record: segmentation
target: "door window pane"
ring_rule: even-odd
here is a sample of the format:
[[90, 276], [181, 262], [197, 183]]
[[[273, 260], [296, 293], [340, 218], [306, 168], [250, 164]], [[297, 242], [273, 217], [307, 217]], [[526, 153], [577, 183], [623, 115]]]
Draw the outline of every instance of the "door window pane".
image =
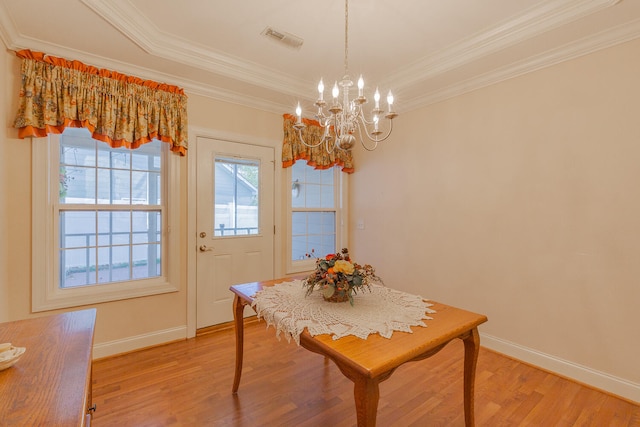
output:
[[222, 236], [252, 235], [259, 233], [259, 188], [260, 164], [258, 160], [252, 159], [245, 159], [217, 157], [215, 161], [214, 196], [214, 236]]

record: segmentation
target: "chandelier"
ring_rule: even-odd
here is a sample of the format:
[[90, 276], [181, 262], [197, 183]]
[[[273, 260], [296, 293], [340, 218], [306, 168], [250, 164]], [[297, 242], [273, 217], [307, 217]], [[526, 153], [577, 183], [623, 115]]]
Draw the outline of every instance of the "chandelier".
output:
[[[380, 109], [380, 94], [377, 88], [374, 94], [374, 107], [368, 120], [365, 116], [362, 107], [368, 101], [363, 93], [364, 82], [361, 75], [357, 82], [358, 96], [353, 99], [350, 98], [350, 89], [354, 86], [348, 72], [348, 0], [345, 0], [345, 33], [344, 56], [344, 75], [341, 81], [336, 81], [332, 90], [333, 99], [325, 112], [327, 103], [324, 99], [324, 86], [322, 78], [318, 85], [319, 96], [314, 105], [318, 108], [315, 116], [324, 131], [323, 137], [316, 144], [309, 144], [304, 141], [302, 134], [305, 125], [302, 121], [302, 112], [299, 101], [296, 110], [297, 121], [293, 126], [297, 131], [300, 141], [305, 145], [313, 148], [325, 143], [327, 152], [331, 152], [336, 148], [343, 150], [349, 150], [355, 145], [356, 139], [355, 133], [358, 133], [360, 142], [365, 149], [369, 151], [375, 150], [379, 142], [386, 140], [391, 134], [393, 127], [393, 119], [398, 115], [393, 109], [394, 98], [390, 90], [387, 96], [388, 111]], [[385, 133], [380, 128], [380, 121], [383, 116], [389, 122]], [[342, 103], [340, 103], [340, 91], [342, 91]], [[363, 135], [371, 142], [366, 143]]]

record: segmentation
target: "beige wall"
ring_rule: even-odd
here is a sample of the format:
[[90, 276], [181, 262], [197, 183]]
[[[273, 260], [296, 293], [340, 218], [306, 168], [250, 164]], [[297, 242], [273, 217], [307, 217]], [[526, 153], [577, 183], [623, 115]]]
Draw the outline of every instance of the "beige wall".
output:
[[[57, 311], [31, 314], [31, 141], [17, 139], [17, 131], [11, 126], [16, 112], [20, 63], [13, 53], [3, 51], [0, 55], [1, 83], [0, 124], [2, 131], [0, 142], [3, 154], [0, 159], [0, 322], [53, 313]], [[160, 331], [186, 330], [187, 317], [187, 241], [186, 237], [188, 210], [187, 190], [188, 180], [188, 158], [181, 158], [180, 206], [183, 224], [180, 230], [181, 256], [180, 291], [172, 293], [100, 304], [96, 305], [98, 311], [95, 338], [96, 345], [153, 335]], [[281, 137], [281, 119], [279, 115], [268, 113], [193, 95], [189, 95], [189, 124], [200, 129], [211, 129], [220, 132], [279, 141]]]
[[[389, 285], [489, 315], [489, 322], [480, 328], [483, 334], [632, 382], [640, 383], [636, 360], [640, 346], [636, 307], [640, 301], [640, 220], [640, 193], [635, 189], [640, 179], [640, 130], [637, 117], [640, 94], [640, 41], [634, 41], [399, 116], [393, 137], [372, 154], [356, 148], [357, 172], [350, 177], [350, 248], [358, 260], [373, 263]], [[19, 63], [10, 52], [0, 54], [2, 91], [0, 109], [2, 155], [0, 161], [0, 321], [30, 317], [31, 190], [29, 141], [18, 140], [11, 125], [15, 111]], [[184, 326], [187, 318], [186, 257], [182, 255], [181, 292], [98, 305], [97, 344]], [[190, 95], [189, 102], [190, 126], [280, 141], [281, 116]], [[187, 218], [187, 164], [184, 160], [181, 181], [182, 216]], [[185, 227], [181, 229], [182, 254], [186, 254]], [[355, 228], [358, 219], [364, 220], [365, 230]]]
[[[14, 63], [9, 55], [3, 51], [0, 55], [0, 123], [0, 146], [2, 154], [0, 158], [0, 322], [12, 319], [10, 296], [10, 284], [18, 280], [26, 281], [30, 280], [30, 271], [13, 271], [8, 267], [20, 259], [19, 254], [24, 253], [24, 248], [30, 235], [24, 237], [23, 241], [11, 242], [9, 234], [14, 223], [24, 224], [30, 216], [29, 206], [16, 202], [9, 195], [16, 194], [12, 197], [20, 197], [25, 200], [29, 197], [24, 191], [31, 184], [16, 181], [11, 174], [19, 169], [20, 165], [10, 166], [16, 162], [12, 159], [22, 147], [13, 144], [11, 140], [12, 131], [8, 129], [11, 123], [14, 98], [6, 95], [14, 91], [15, 70]], [[23, 175], [22, 181], [28, 181], [29, 177]], [[26, 166], [23, 160], [21, 165]]]
[[2, 95], [0, 124], [2, 128], [0, 140], [2, 155], [0, 159], [0, 294], [0, 320], [11, 320], [25, 316], [29, 309], [31, 270], [30, 256], [31, 240], [30, 224], [31, 218], [31, 179], [30, 172], [31, 153], [30, 144], [16, 139], [17, 131], [11, 127], [16, 113], [17, 97], [5, 94], [17, 93], [19, 80], [19, 62], [9, 52], [2, 52], [0, 63], [2, 67]]
[[[640, 326], [637, 313], [640, 302], [640, 113], [640, 39], [532, 73], [400, 116], [392, 139], [375, 153], [357, 152], [357, 170], [351, 181], [351, 247], [359, 259], [374, 263], [387, 284], [488, 315], [490, 321], [481, 327], [481, 332], [544, 354], [636, 383], [637, 394], [640, 372], [638, 365]], [[365, 230], [355, 228], [357, 219], [365, 220]]]

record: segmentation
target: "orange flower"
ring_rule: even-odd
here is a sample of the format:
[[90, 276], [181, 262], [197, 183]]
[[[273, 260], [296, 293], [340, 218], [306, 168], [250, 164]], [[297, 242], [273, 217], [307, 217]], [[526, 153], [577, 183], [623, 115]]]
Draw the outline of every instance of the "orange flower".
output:
[[335, 256], [335, 254], [329, 254], [327, 255], [326, 256], [326, 260], [330, 260], [334, 258]]
[[327, 273], [332, 274], [334, 274], [334, 269], [335, 268], [331, 267], [327, 270]]

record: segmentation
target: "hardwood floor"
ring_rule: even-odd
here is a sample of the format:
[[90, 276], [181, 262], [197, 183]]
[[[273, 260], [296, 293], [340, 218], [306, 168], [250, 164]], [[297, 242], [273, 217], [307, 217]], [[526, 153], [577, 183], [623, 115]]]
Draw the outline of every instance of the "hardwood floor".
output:
[[[91, 426], [236, 426], [355, 426], [355, 412], [352, 383], [344, 377], [332, 362], [284, 340], [278, 342], [273, 328], [266, 329], [265, 322], [251, 322], [246, 325], [243, 375], [238, 395], [231, 394], [235, 359], [234, 335], [232, 329], [223, 329], [191, 339], [93, 362], [93, 401], [97, 407]], [[640, 426], [640, 406], [578, 384], [482, 348], [478, 360], [475, 396], [476, 425], [484, 426]], [[401, 366], [387, 381], [381, 383], [378, 416], [378, 426], [464, 426], [462, 388], [463, 346], [461, 341], [455, 341], [431, 358]]]

